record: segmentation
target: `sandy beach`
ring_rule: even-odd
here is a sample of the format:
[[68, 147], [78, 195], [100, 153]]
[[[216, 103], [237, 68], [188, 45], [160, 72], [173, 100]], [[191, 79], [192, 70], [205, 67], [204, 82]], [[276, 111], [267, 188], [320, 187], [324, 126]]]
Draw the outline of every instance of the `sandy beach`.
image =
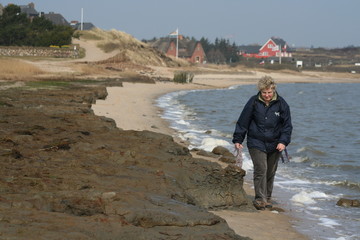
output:
[[155, 106], [155, 102], [157, 98], [164, 94], [176, 91], [198, 89], [204, 89], [225, 88], [236, 85], [247, 84], [255, 84], [260, 77], [266, 75], [270, 75], [275, 79], [277, 83], [316, 82], [356, 82], [360, 79], [348, 78], [339, 78], [338, 75], [325, 77], [316, 73], [302, 74], [269, 73], [255, 72], [247, 72], [249, 73], [229, 74], [203, 74], [195, 76], [193, 83], [187, 84], [179, 84], [171, 82], [156, 82], [156, 84], [123, 83], [123, 87], [111, 87], [107, 88], [108, 96], [105, 101], [98, 100], [93, 108], [97, 115], [109, 117], [115, 120], [118, 127], [124, 130], [148, 130], [156, 132], [174, 135], [174, 131], [168, 127], [168, 123], [159, 117], [161, 109]]
[[[107, 88], [108, 96], [106, 100], [99, 100], [93, 105], [93, 109], [96, 115], [103, 116], [114, 119], [118, 127], [124, 130], [147, 130], [172, 135], [177, 140], [175, 131], [170, 129], [168, 124], [165, 120], [160, 118], [161, 110], [155, 104], [156, 99], [160, 96], [169, 92], [194, 89], [224, 88], [236, 85], [245, 84], [255, 84], [258, 78], [266, 74], [255, 72], [257, 73], [223, 75], [219, 74], [201, 75], [195, 76], [193, 84], [179, 84], [168, 82], [158, 82], [155, 84], [142, 84], [124, 83], [123, 87], [113, 87]], [[213, 212], [227, 221], [230, 227], [238, 234], [242, 236], [246, 236], [256, 240], [271, 239], [309, 239], [302, 235], [295, 230], [290, 222], [297, 221], [286, 214], [273, 211], [244, 212], [228, 210]], [[356, 81], [353, 79], [325, 78], [314, 75], [307, 76], [301, 75], [279, 74], [267, 74], [272, 76], [278, 83], [287, 82], [338, 82], [340, 81], [347, 82]], [[245, 183], [244, 188], [248, 195], [253, 196], [253, 190], [250, 183]]]

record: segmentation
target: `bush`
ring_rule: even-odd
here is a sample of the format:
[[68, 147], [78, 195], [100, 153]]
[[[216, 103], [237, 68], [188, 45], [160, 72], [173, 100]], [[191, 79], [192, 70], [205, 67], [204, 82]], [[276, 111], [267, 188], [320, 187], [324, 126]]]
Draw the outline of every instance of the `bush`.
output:
[[190, 72], [182, 71], [178, 72], [175, 72], [174, 76], [173, 81], [179, 83], [192, 83], [194, 76], [194, 74]]

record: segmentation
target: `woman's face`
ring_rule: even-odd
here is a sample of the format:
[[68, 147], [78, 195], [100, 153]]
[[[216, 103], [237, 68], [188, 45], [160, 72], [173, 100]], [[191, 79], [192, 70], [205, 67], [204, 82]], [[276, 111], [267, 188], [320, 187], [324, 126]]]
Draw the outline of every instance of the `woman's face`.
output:
[[261, 90], [261, 96], [263, 100], [267, 103], [269, 103], [272, 99], [274, 95], [274, 90], [272, 88], [269, 88]]

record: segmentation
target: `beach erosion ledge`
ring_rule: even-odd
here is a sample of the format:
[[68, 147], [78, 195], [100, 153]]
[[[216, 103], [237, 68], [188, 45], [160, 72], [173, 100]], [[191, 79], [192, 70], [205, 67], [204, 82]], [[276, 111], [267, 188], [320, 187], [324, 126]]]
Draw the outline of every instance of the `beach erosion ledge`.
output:
[[171, 136], [149, 131], [121, 130], [112, 119], [95, 115], [91, 108], [97, 99], [105, 99], [107, 95], [106, 86], [81, 86], [71, 85], [57, 90], [45, 89], [40, 91], [12, 88], [3, 91], [0, 97], [1, 119], [1, 141], [0, 168], [2, 178], [0, 204], [0, 225], [2, 238], [26, 237], [26, 239], [39, 239], [39, 236], [55, 240], [59, 235], [64, 239], [169, 239], [174, 236], [180, 239], [250, 239], [238, 235], [228, 226], [227, 221], [208, 211], [231, 207], [244, 208], [251, 211], [248, 198], [242, 187], [244, 172], [232, 166], [223, 168], [216, 163], [192, 157], [187, 148], [175, 142]]

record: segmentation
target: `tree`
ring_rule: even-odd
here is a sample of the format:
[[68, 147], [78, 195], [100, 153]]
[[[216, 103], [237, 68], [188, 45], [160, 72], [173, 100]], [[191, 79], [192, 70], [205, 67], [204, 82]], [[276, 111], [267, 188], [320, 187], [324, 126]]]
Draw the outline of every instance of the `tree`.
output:
[[212, 48], [207, 54], [207, 58], [209, 62], [218, 64], [222, 64], [226, 63], [226, 59], [222, 52], [218, 49]]
[[206, 54], [209, 50], [210, 50], [212, 46], [211, 45], [210, 41], [206, 38], [202, 37], [200, 40], [200, 42]]
[[48, 43], [50, 45], [57, 45], [59, 46], [71, 44], [72, 36], [74, 32], [74, 29], [68, 26], [57, 25], [51, 33], [51, 36]]
[[32, 22], [30, 27], [31, 31], [29, 31], [28, 36], [28, 41], [26, 41], [25, 45], [30, 46], [48, 46], [52, 44], [49, 41], [49, 36], [51, 31], [53, 31], [55, 27], [52, 22], [48, 20], [43, 17], [36, 17], [38, 18], [34, 18]]
[[21, 13], [20, 7], [11, 4], [4, 9], [3, 14], [0, 18], [0, 45], [18, 45], [26, 39], [27, 31], [30, 21], [27, 19], [26, 14]]
[[55, 25], [50, 21], [42, 17], [36, 17], [31, 20], [25, 14], [21, 13], [21, 7], [11, 4], [4, 8], [3, 14], [0, 18], [0, 45], [4, 45], [8, 46], [12, 45], [17, 46], [40, 46], [47, 47], [51, 45], [58, 45], [58, 46], [71, 44], [72, 37], [75, 30], [69, 26], [65, 26]]
[[202, 37], [200, 41], [202, 45], [207, 56], [208, 62], [213, 63], [219, 64], [220, 63], [234, 63], [239, 61], [240, 59], [238, 55], [238, 48], [235, 43], [231, 44], [230, 45], [230, 40], [221, 38], [222, 39], [216, 38], [214, 44], [210, 43], [208, 39], [203, 37]]

